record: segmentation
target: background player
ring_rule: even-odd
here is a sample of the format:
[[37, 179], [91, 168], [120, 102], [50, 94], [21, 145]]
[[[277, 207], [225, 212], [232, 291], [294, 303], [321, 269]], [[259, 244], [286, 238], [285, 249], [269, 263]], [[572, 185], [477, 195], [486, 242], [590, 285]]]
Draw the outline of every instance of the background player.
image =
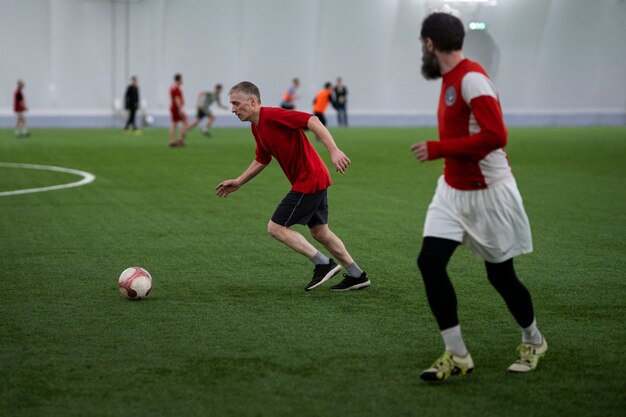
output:
[[202, 131], [205, 136], [210, 136], [210, 129], [215, 119], [215, 116], [209, 107], [215, 102], [221, 108], [227, 110], [227, 106], [221, 103], [220, 97], [223, 87], [221, 84], [217, 84], [213, 91], [204, 91], [199, 93], [197, 100], [197, 113], [196, 118], [193, 123], [192, 122], [186, 130], [191, 130], [199, 124], [204, 117], [207, 117], [207, 123]]
[[124, 130], [127, 131], [132, 124], [132, 129], [135, 134], [141, 134], [141, 130], [137, 130], [135, 121], [136, 113], [139, 108], [140, 97], [139, 94], [139, 89], [137, 85], [137, 76], [131, 76], [130, 83], [125, 93], [124, 101], [125, 105], [125, 109], [128, 110], [128, 118]]
[[[181, 87], [183, 82], [182, 79], [182, 75], [177, 73], [174, 77], [174, 82], [170, 87], [169, 92], [171, 100], [170, 110], [171, 116], [171, 123], [169, 133], [169, 143], [170, 147], [185, 146], [184, 140], [186, 131], [188, 127], [187, 117], [184, 110], [184, 96]], [[183, 123], [180, 130], [180, 134], [177, 139], [177, 128], [179, 123]]]
[[318, 118], [307, 113], [262, 106], [259, 89], [251, 82], [242, 82], [231, 88], [229, 95], [232, 111], [242, 121], [251, 123], [251, 130], [256, 142], [256, 159], [238, 178], [221, 182], [216, 188], [218, 196], [225, 197], [238, 189], [257, 175], [275, 158], [278, 162], [292, 185], [291, 189], [276, 209], [268, 225], [268, 233], [293, 250], [309, 258], [315, 266], [313, 278], [304, 290], [309, 291], [317, 287], [338, 273], [341, 266], [321, 253], [299, 233], [290, 227], [296, 224], [307, 225], [313, 238], [324, 246], [347, 270], [343, 280], [330, 288], [335, 291], [353, 290], [368, 287], [370, 282], [367, 276], [354, 261], [339, 238], [328, 228], [328, 210], [327, 189], [331, 184], [330, 174], [324, 163], [307, 138], [303, 129], [308, 128], [319, 138], [329, 152], [333, 165], [338, 172], [344, 173], [351, 161], [336, 145], [330, 133], [321, 123]]
[[332, 95], [332, 85], [329, 81], [324, 84], [324, 89], [318, 92], [315, 97], [313, 103], [313, 112], [315, 116], [317, 116], [323, 125], [326, 126], [327, 122], [325, 116], [325, 112], [328, 105], [331, 101]]
[[537, 327], [531, 297], [527, 289], [517, 278], [513, 264], [513, 256], [532, 252], [531, 230], [504, 148], [508, 138], [497, 93], [493, 84], [480, 64], [465, 58], [462, 52], [464, 26], [460, 19], [448, 13], [433, 13], [423, 20], [421, 35], [423, 58], [422, 73], [426, 79], [443, 78], [438, 111], [439, 141], [418, 142], [411, 147], [415, 155], [422, 162], [445, 157], [444, 174], [439, 180], [434, 197], [428, 209], [424, 226], [422, 248], [418, 258], [418, 265], [422, 275], [430, 307], [438, 323], [445, 346], [445, 353], [420, 375], [426, 381], [443, 380], [452, 375], [462, 375], [473, 371], [474, 364], [462, 337], [457, 312], [456, 294], [446, 270], [450, 258], [459, 244], [463, 243], [479, 258], [484, 261], [488, 279], [502, 297], [522, 330], [522, 343], [518, 348], [519, 358], [507, 369], [512, 372], [526, 372], [534, 370], [547, 349], [547, 343]]
[[337, 112], [337, 117], [338, 125], [346, 127], [348, 126], [347, 107], [347, 100], [348, 90], [343, 81], [341, 77], [337, 77], [336, 84], [333, 89], [333, 99], [332, 103]]
[[284, 94], [280, 107], [286, 109], [292, 110], [296, 108], [295, 101], [300, 97], [296, 94], [300, 83], [298, 78], [294, 78], [291, 85]]
[[18, 138], [31, 136], [26, 127], [26, 121], [24, 116], [24, 112], [28, 110], [23, 92], [25, 84], [22, 80], [17, 80], [17, 87], [14, 93], [14, 111], [16, 114], [16, 119], [15, 136]]

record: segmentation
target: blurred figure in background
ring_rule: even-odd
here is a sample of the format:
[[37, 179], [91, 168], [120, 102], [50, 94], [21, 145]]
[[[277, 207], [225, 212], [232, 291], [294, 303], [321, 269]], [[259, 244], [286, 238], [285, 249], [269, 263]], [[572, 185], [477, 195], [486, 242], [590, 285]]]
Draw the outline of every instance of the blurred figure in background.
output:
[[297, 90], [299, 86], [299, 79], [295, 77], [292, 81], [292, 85], [288, 88], [283, 97], [280, 107], [285, 109], [292, 110], [296, 108], [295, 101], [300, 98], [297, 94]]
[[28, 110], [23, 92], [23, 88], [26, 86], [23, 80], [17, 80], [17, 87], [14, 93], [14, 111], [17, 117], [15, 131], [15, 136], [18, 138], [31, 136], [26, 127], [26, 121], [23, 113]]
[[315, 116], [317, 116], [321, 123], [325, 126], [328, 125], [324, 114], [328, 105], [331, 101], [332, 95], [332, 85], [329, 81], [324, 84], [324, 89], [316, 93], [315, 97], [313, 101], [313, 111]]
[[125, 108], [128, 112], [128, 118], [124, 130], [127, 132], [132, 124], [132, 131], [138, 135], [142, 132], [136, 128], [135, 117], [136, 113], [139, 108], [139, 90], [137, 84], [137, 77], [133, 75], [130, 79], [130, 83], [126, 90], [124, 98]]
[[[169, 147], [184, 147], [185, 145], [184, 141], [185, 133], [188, 128], [188, 124], [187, 117], [184, 111], [184, 99], [181, 87], [182, 83], [183, 83], [181, 74], [177, 73], [174, 77], [174, 82], [170, 87], [169, 92], [171, 100], [170, 110], [171, 116], [171, 123], [169, 133]], [[179, 122], [183, 124], [177, 139], [177, 129]]]
[[210, 129], [215, 119], [215, 116], [209, 107], [215, 102], [222, 109], [229, 110], [228, 106], [222, 104], [220, 98], [223, 87], [221, 84], [216, 84], [214, 91], [204, 91], [199, 93], [197, 100], [197, 113], [196, 118], [193, 123], [190, 124], [187, 130], [191, 130], [197, 126], [201, 122], [203, 118], [207, 117], [207, 123], [202, 132], [205, 136], [210, 136]]
[[332, 100], [333, 106], [337, 111], [337, 117], [339, 126], [348, 127], [347, 108], [347, 99], [348, 91], [346, 86], [344, 85], [341, 77], [337, 77], [336, 84], [333, 90], [333, 95]]

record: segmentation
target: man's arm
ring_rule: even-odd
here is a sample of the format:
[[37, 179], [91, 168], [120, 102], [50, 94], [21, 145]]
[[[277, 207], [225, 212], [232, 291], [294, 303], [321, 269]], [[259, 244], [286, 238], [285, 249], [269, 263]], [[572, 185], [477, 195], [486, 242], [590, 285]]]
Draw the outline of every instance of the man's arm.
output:
[[313, 132], [324, 145], [330, 154], [332, 163], [337, 171], [344, 174], [351, 162], [349, 158], [337, 147], [332, 136], [328, 130], [319, 120], [315, 115], [309, 118], [307, 125], [307, 128]]
[[411, 148], [417, 159], [423, 162], [443, 158], [455, 158], [460, 159], [473, 158], [477, 160], [481, 159], [494, 150], [504, 147], [507, 142], [507, 132], [498, 103], [493, 97], [487, 96], [476, 97], [472, 102], [472, 111], [480, 130], [476, 133], [470, 136], [443, 141], [431, 141], [416, 143]]
[[227, 110], [230, 108], [222, 103], [219, 95], [216, 95], [216, 101], [219, 107], [221, 107], [223, 109]]
[[205, 94], [204, 92], [200, 92], [198, 95], [196, 104], [196, 108], [199, 109], [201, 108], [204, 94]]
[[179, 111], [183, 112], [182, 98], [180, 96], [176, 96], [174, 100], [174, 102], [176, 106]]
[[267, 165], [263, 164], [255, 160], [251, 164], [239, 177], [235, 179], [231, 179], [224, 181], [217, 185], [216, 190], [216, 195], [219, 197], [225, 197], [229, 194], [237, 190], [242, 186], [253, 178], [261, 172]]

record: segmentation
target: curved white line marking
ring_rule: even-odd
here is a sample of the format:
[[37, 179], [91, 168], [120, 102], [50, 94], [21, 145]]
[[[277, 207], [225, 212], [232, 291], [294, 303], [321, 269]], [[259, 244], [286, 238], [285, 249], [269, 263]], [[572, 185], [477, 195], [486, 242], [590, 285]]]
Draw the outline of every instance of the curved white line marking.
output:
[[15, 168], [34, 169], [54, 171], [62, 172], [82, 176], [82, 180], [70, 183], [45, 187], [25, 189], [10, 191], [0, 192], [0, 196], [6, 196], [23, 194], [56, 190], [66, 188], [76, 187], [88, 184], [94, 181], [96, 177], [92, 173], [67, 168], [43, 165], [0, 162], [0, 167]]

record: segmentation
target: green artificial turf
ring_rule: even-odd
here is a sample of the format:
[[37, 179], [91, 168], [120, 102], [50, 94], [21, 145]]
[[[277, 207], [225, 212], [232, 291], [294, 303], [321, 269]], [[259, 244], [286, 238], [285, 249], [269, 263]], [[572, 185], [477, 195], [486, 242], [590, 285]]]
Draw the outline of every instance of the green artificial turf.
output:
[[[312, 264], [266, 235], [267, 220], [290, 186], [275, 162], [226, 200], [216, 198], [214, 188], [220, 181], [238, 176], [254, 158], [254, 142], [248, 129], [216, 129], [210, 140], [193, 131], [185, 149], [168, 149], [165, 129], [150, 129], [141, 136], [124, 135], [119, 130], [34, 129], [32, 138], [15, 139], [11, 130], [0, 130], [0, 162], [50, 165], [91, 172], [96, 182], [78, 188], [0, 197], [0, 416], [27, 416], [622, 416], [625, 410], [626, 222], [626, 128], [510, 129], [508, 154], [532, 224], [535, 253], [516, 259], [517, 272], [533, 296], [538, 322], [551, 347], [536, 372], [524, 375], [506, 374], [505, 369], [514, 359], [520, 333], [501, 299], [487, 282], [483, 265], [464, 248], [459, 248], [448, 268], [458, 293], [461, 327], [477, 368], [472, 375], [432, 386], [421, 381], [418, 373], [443, 352], [443, 344], [427, 303], [415, 259], [420, 247], [423, 219], [442, 168], [442, 161], [420, 164], [408, 150], [415, 141], [436, 137], [435, 129], [332, 129], [336, 142], [353, 161], [347, 175], [334, 174], [329, 194], [331, 226], [372, 281], [371, 289], [335, 294], [327, 290], [339, 277], [309, 294], [302, 290], [312, 274]], [[65, 173], [0, 167], [0, 192], [78, 181], [80, 177]], [[117, 291], [117, 277], [127, 266], [143, 266], [154, 276], [154, 291], [146, 301], [128, 302]], [[319, 143], [314, 144], [328, 163], [328, 155]]]

